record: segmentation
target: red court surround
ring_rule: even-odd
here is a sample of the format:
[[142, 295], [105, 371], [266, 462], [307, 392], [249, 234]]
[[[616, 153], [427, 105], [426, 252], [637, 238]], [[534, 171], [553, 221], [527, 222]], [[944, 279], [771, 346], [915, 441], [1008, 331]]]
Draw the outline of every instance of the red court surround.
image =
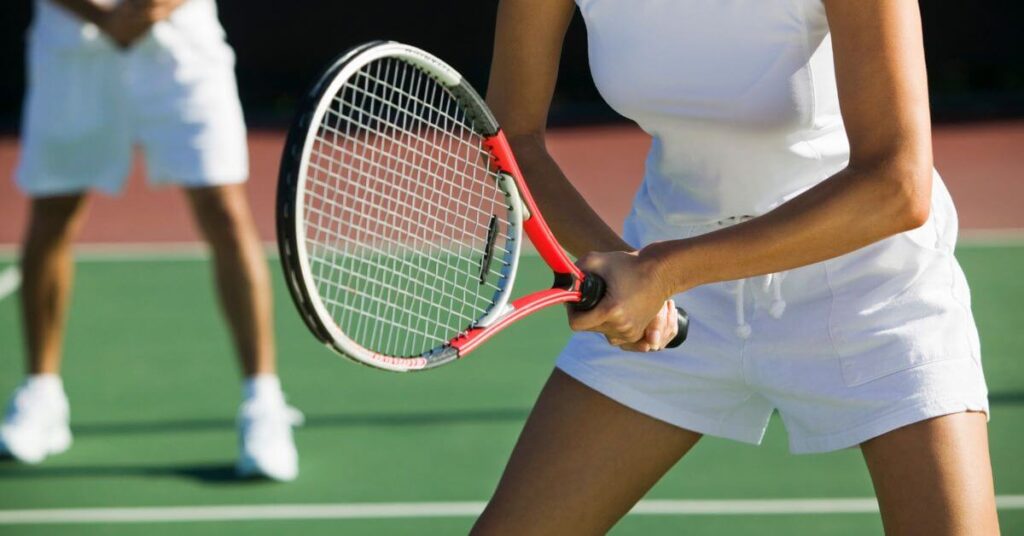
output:
[[[965, 229], [993, 229], [1024, 228], [1024, 210], [1019, 209], [1024, 196], [1024, 121], [987, 124], [938, 126], [934, 130], [934, 149], [936, 166], [948, 184], [960, 214], [961, 227]], [[647, 135], [632, 125], [552, 130], [549, 134], [549, 149], [576, 185], [603, 217], [618, 228], [626, 214], [641, 173], [648, 142]], [[150, 188], [143, 182], [141, 163], [137, 162], [122, 197], [95, 196], [81, 238], [82, 242], [190, 242], [198, 239], [182, 195], [174, 188]], [[274, 239], [273, 210], [277, 170], [283, 132], [260, 130], [250, 133], [251, 170], [250, 196], [264, 240]], [[0, 245], [10, 245], [20, 240], [27, 212], [27, 202], [13, 184], [12, 176], [17, 156], [17, 138], [7, 137], [0, 140]]]

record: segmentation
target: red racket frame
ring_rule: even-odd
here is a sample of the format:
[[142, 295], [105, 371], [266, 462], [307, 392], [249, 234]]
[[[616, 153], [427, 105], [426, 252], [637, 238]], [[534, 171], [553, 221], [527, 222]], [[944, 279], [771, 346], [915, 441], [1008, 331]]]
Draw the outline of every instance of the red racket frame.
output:
[[457, 350], [460, 358], [472, 351], [480, 344], [513, 322], [538, 310], [561, 303], [579, 302], [582, 296], [581, 287], [585, 275], [573, 262], [557, 242], [531, 195], [503, 131], [498, 130], [496, 134], [486, 139], [484, 144], [492, 154], [491, 164], [495, 171], [508, 174], [514, 179], [520, 197], [528, 212], [523, 218], [523, 229], [540, 255], [555, 274], [556, 285], [552, 288], [532, 293], [514, 300], [510, 304], [512, 311], [486, 327], [475, 327], [451, 341], [451, 346]]

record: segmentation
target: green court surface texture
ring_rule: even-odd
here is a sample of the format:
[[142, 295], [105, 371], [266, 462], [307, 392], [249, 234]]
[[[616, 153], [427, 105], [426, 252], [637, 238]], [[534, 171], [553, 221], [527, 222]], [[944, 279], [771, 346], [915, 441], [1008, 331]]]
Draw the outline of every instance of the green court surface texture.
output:
[[[472, 525], [472, 512], [492, 491], [527, 413], [568, 333], [562, 311], [555, 307], [510, 328], [465, 361], [419, 375], [386, 373], [350, 364], [316, 343], [296, 316], [273, 261], [281, 374], [290, 401], [307, 414], [307, 424], [296, 432], [302, 461], [300, 479], [290, 484], [235, 480], [231, 472], [236, 443], [233, 420], [239, 397], [239, 383], [229, 341], [215, 305], [207, 260], [198, 259], [83, 259], [79, 264], [66, 345], [65, 383], [72, 405], [74, 448], [35, 467], [0, 460], [0, 535], [130, 534], [461, 534]], [[710, 513], [628, 515], [612, 534], [828, 534], [857, 535], [881, 533], [881, 522], [870, 506], [843, 512], [843, 505], [872, 498], [872, 487], [857, 449], [823, 455], [793, 456], [787, 452], [785, 430], [776, 418], [761, 448], [711, 438], [702, 442], [649, 493], [647, 500], [722, 501]], [[1000, 513], [1004, 534], [1024, 534], [1024, 463], [1024, 338], [1021, 327], [1024, 292], [1024, 246], [961, 247], [959, 256], [971, 282], [992, 401], [991, 445], [998, 495], [1008, 499]], [[21, 346], [15, 297], [0, 300], [0, 392], [9, 393], [22, 377]], [[171, 506], [184, 508], [170, 515], [176, 521], [84, 522], [81, 517], [110, 508], [142, 508], [138, 513]], [[812, 513], [750, 513], [742, 500], [816, 499]], [[39, 509], [79, 509], [74, 523], [11, 522], [10, 512]], [[517, 287], [523, 289], [546, 287], [551, 275], [537, 258], [527, 257]], [[197, 520], [214, 505], [247, 507], [231, 519]], [[368, 514], [359, 507], [368, 503], [399, 503], [400, 514]], [[261, 506], [273, 513], [271, 506], [291, 512], [276, 519], [258, 519]], [[472, 503], [445, 516], [434, 503]], [[330, 510], [321, 518], [303, 505], [320, 505]], [[334, 515], [348, 506], [369, 517]]]

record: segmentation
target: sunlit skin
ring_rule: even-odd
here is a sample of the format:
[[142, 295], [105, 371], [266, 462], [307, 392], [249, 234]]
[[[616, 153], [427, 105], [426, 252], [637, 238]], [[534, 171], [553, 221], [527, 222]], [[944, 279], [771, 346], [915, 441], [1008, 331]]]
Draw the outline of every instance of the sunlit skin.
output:
[[[674, 318], [665, 300], [695, 286], [788, 270], [848, 253], [884, 238], [921, 226], [929, 217], [932, 173], [929, 107], [919, 11], [913, 0], [824, 0], [832, 37], [840, 105], [852, 151], [848, 167], [767, 214], [700, 237], [651, 244], [638, 251], [630, 247], [588, 206], [548, 154], [544, 142], [547, 113], [555, 83], [563, 38], [575, 6], [571, 0], [503, 0], [499, 7], [494, 54], [487, 101], [505, 130], [531, 191], [560, 243], [579, 258], [580, 267], [604, 276], [610, 291], [597, 308], [585, 313], [569, 313], [572, 329], [601, 332], [613, 346], [641, 352], [663, 347], [674, 334]], [[675, 428], [618, 405], [556, 370], [542, 392], [492, 500], [474, 530], [480, 534], [527, 533], [576, 534], [605, 532], [661, 475], [699, 439], [699, 434]], [[871, 440], [861, 446], [880, 501], [887, 534], [998, 534], [985, 415], [964, 413], [919, 422]], [[612, 439], [620, 435], [631, 439], [621, 446]], [[586, 478], [586, 491], [577, 487]]]

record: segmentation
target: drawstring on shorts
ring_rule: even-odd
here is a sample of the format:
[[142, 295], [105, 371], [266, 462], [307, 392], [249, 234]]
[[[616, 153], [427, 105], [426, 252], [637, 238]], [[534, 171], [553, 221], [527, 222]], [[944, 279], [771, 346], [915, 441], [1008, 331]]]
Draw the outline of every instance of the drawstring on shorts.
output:
[[735, 295], [736, 326], [735, 333], [740, 339], [748, 339], [752, 333], [752, 327], [746, 322], [744, 292], [747, 281], [752, 281], [757, 278], [761, 278], [762, 282], [761, 289], [764, 293], [771, 294], [772, 300], [768, 310], [772, 317], [778, 319], [782, 317], [787, 305], [782, 294], [781, 284], [787, 272], [779, 272], [750, 278], [737, 280], [733, 291]]
[[[787, 273], [779, 272], [754, 277], [736, 280], [734, 289], [735, 301], [736, 326], [735, 331], [736, 336], [742, 339], [748, 339], [752, 333], [752, 328], [746, 320], [744, 293], [747, 286], [747, 281], [753, 282], [756, 278], [761, 278], [761, 289], [763, 293], [771, 295], [772, 300], [768, 309], [769, 314], [774, 318], [778, 319], [782, 317], [787, 305], [782, 293], [782, 282]], [[715, 222], [716, 226], [723, 227], [751, 219], [754, 216], [735, 216]]]

